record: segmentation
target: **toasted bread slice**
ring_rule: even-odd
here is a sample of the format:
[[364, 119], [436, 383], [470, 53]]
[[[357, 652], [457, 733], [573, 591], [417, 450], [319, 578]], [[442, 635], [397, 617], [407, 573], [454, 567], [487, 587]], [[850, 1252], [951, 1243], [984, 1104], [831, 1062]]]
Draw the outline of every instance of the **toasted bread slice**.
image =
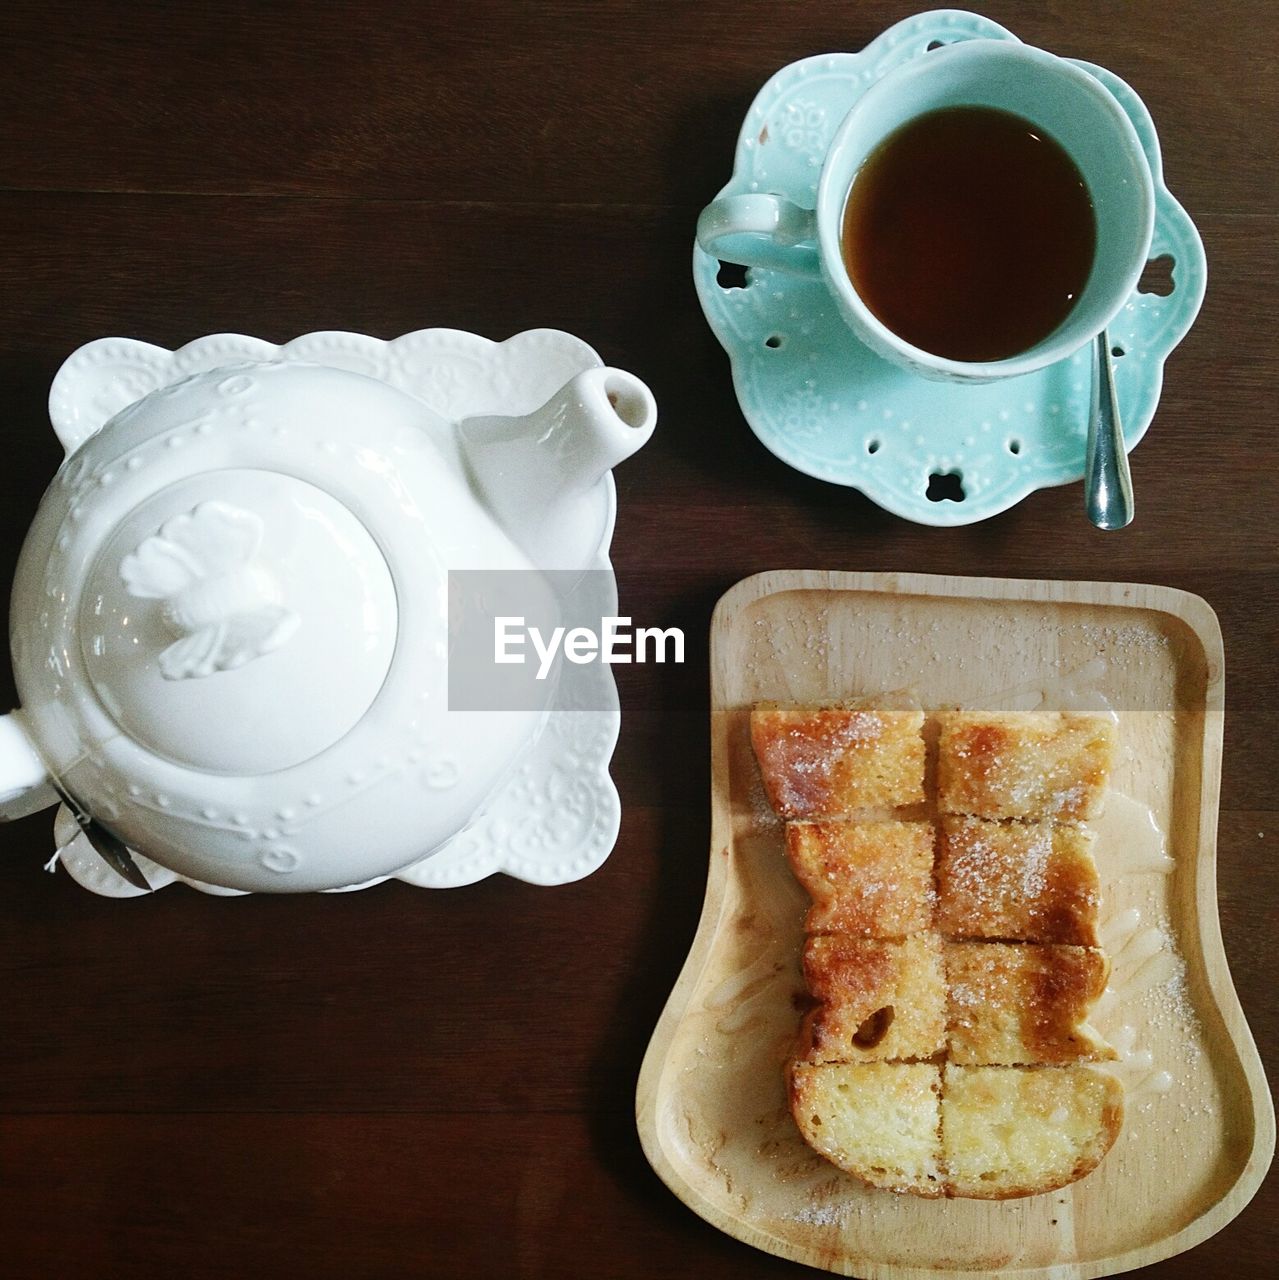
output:
[[867, 809], [893, 808], [918, 803], [924, 799], [923, 711], [819, 706], [786, 706], [762, 702], [751, 711], [751, 737], [768, 798], [775, 811], [787, 820], [851, 816]]
[[882, 941], [831, 935], [809, 937], [804, 951], [803, 964], [809, 991], [821, 1003], [805, 1018], [798, 1058], [814, 1062], [876, 1061], [931, 1058], [945, 1047], [946, 993], [940, 940], [936, 934], [921, 933], [899, 941]]
[[828, 821], [787, 823], [787, 855], [794, 874], [814, 901], [804, 924], [808, 933], [836, 932], [861, 937], [898, 938], [927, 929], [932, 925], [935, 895], [933, 882], [934, 834], [931, 824], [920, 822], [864, 822]]
[[941, 1104], [942, 1142], [947, 1194], [957, 1197], [1003, 1199], [1039, 1194], [1067, 1185], [1092, 1171], [1111, 1147], [1122, 1124], [1123, 1090], [1118, 1080], [1103, 1070], [1084, 1065], [1032, 1068], [991, 1066], [962, 1066], [946, 1064]]
[[1114, 724], [1106, 715], [1050, 712], [992, 712], [954, 711], [939, 715], [938, 806], [942, 813], [966, 814], [991, 819], [1024, 819], [1036, 821], [1083, 821], [1099, 815], [1113, 752]]
[[944, 1194], [940, 1163], [939, 1103], [940, 1067], [930, 1064], [872, 1063], [841, 1064], [792, 1063], [789, 1072], [789, 1092], [792, 1114], [805, 1141], [834, 1165], [873, 1186], [930, 1197]]
[[1117, 1053], [1085, 1022], [1091, 1007], [1104, 991], [1109, 966], [1104, 953], [1097, 949], [1068, 946], [977, 942], [945, 944], [944, 956], [948, 993], [948, 1059], [958, 1064], [1060, 1064], [1074, 1061], [1115, 1059]]
[[937, 927], [948, 938], [985, 938], [1096, 946], [1098, 942], [1099, 880], [1092, 854], [1093, 835], [1086, 827], [1070, 824], [996, 822], [954, 816], [942, 818], [937, 869], [938, 898]]

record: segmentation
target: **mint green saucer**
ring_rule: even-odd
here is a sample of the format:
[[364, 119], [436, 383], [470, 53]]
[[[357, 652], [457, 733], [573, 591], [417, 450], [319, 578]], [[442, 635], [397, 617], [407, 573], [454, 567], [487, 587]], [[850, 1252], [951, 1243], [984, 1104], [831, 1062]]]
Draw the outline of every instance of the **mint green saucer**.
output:
[[[984, 385], [958, 385], [922, 380], [874, 355], [852, 336], [822, 282], [758, 267], [748, 271], [745, 286], [719, 283], [720, 262], [694, 247], [694, 280], [707, 321], [730, 356], [737, 396], [747, 421], [765, 446], [786, 463], [820, 479], [857, 488], [886, 510], [920, 523], [945, 527], [973, 523], [1007, 509], [1038, 488], [1078, 481], [1083, 475], [1091, 370], [1088, 349], [1035, 374]], [[772, 191], [812, 208], [826, 148], [842, 119], [866, 87], [897, 64], [927, 55], [930, 45], [974, 38], [1016, 40], [1008, 30], [976, 14], [939, 9], [896, 24], [858, 53], [817, 56], [789, 65], [772, 77], [756, 97], [739, 136], [732, 178], [719, 195]], [[1190, 328], [1203, 299], [1207, 272], [1202, 242], [1188, 215], [1164, 185], [1158, 140], [1148, 112], [1131, 87], [1103, 68], [1077, 61], [1112, 93], [1132, 120], [1150, 162], [1157, 197], [1151, 259], [1172, 258], [1172, 291], [1166, 296], [1136, 291], [1110, 327], [1119, 399], [1129, 451], [1144, 436], [1158, 404], [1165, 359]]]

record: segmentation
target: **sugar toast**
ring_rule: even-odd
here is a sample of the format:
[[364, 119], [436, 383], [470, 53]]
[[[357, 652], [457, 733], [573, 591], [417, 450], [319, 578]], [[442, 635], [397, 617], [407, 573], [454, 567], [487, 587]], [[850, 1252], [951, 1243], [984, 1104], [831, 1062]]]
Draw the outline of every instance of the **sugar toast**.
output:
[[938, 904], [936, 925], [948, 938], [980, 938], [1098, 946], [1099, 877], [1092, 853], [1093, 834], [1079, 824], [996, 822], [973, 818], [949, 816], [941, 819], [937, 867]]
[[1069, 946], [977, 942], [944, 944], [947, 997], [947, 1048], [949, 1061], [959, 1064], [1060, 1064], [1074, 1061], [1115, 1059], [1116, 1053], [1086, 1022], [1090, 1010], [1103, 991], [1110, 966], [1100, 949]]
[[941, 812], [965, 814], [991, 819], [1025, 819], [1035, 821], [1085, 821], [1100, 813], [1113, 750], [1114, 726], [1109, 716], [1089, 713], [1047, 712], [988, 712], [961, 710], [939, 714], [938, 773], [938, 807]]
[[875, 1062], [850, 1064], [792, 1064], [789, 1073], [789, 1101], [797, 1125], [808, 1144], [839, 1168], [873, 1186], [928, 1197], [945, 1194], [940, 1165], [940, 1069], [937, 1065]]
[[770, 804], [779, 815], [788, 819], [850, 816], [867, 809], [895, 808], [924, 801], [925, 750], [922, 735], [923, 711], [837, 706], [788, 706], [761, 702], [751, 712], [751, 739]]
[[1119, 1081], [1107, 1072], [1085, 1065], [1034, 1068], [945, 1065], [941, 1099], [942, 1162], [945, 1170], [947, 1195], [964, 1198], [1007, 1199], [1039, 1194], [1065, 1186], [1092, 1171], [1113, 1145], [1122, 1124], [1123, 1092]]
[[808, 933], [836, 932], [859, 937], [897, 938], [926, 929], [932, 925], [935, 898], [933, 878], [934, 836], [932, 825], [922, 822], [879, 822], [820, 821], [787, 823], [786, 833], [787, 854], [793, 873], [813, 900], [804, 925]]
[[896, 942], [827, 935], [809, 937], [804, 950], [803, 967], [809, 991], [819, 1003], [804, 1020], [799, 1058], [812, 1062], [928, 1059], [944, 1050], [946, 1029], [946, 995], [941, 943], [937, 934], [921, 933]]

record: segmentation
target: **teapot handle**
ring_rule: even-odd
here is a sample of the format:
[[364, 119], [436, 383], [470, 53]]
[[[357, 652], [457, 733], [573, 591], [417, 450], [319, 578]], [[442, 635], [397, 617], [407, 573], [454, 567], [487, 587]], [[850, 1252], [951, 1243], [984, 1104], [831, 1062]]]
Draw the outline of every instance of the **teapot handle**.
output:
[[0, 717], [0, 822], [24, 817], [57, 803], [58, 798], [44, 765], [32, 746], [19, 711]]

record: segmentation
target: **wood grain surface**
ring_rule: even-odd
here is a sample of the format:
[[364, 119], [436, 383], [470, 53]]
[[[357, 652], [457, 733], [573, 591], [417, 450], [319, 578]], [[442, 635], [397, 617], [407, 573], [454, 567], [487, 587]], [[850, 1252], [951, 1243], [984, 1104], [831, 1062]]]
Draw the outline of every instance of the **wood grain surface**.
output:
[[[1130, 530], [1104, 535], [1085, 525], [1079, 484], [1039, 493], [986, 524], [948, 531], [908, 525], [854, 493], [792, 473], [754, 441], [733, 399], [727, 360], [703, 322], [688, 274], [694, 218], [728, 177], [737, 127], [755, 92], [776, 68], [807, 54], [859, 48], [913, 5], [811, 1], [395, 3], [118, 3], [11, 0], [0, 13], [0, 580], [6, 580], [58, 453], [44, 406], [59, 362], [85, 340], [117, 332], [168, 346], [231, 329], [279, 341], [322, 327], [386, 336], [442, 324], [500, 339], [530, 326], [564, 327], [651, 383], [662, 414], [653, 443], [618, 472], [620, 510], [614, 554], [624, 608], [640, 625], [683, 626], [690, 641], [684, 666], [619, 668], [624, 721], [614, 769], [624, 805], [622, 838], [607, 865], [580, 884], [540, 890], [502, 879], [434, 894], [395, 883], [355, 895], [223, 900], [174, 889], [127, 904], [96, 898], [41, 868], [51, 851], [47, 814], [0, 831], [0, 1277], [165, 1280], [169, 1277], [783, 1277], [806, 1272], [718, 1233], [670, 1195], [644, 1161], [632, 1105], [642, 1052], [693, 938], [707, 877], [709, 750], [706, 637], [714, 601], [741, 576], [775, 567], [908, 571], [1162, 583], [1205, 596], [1222, 621], [1227, 671], [1218, 881], [1224, 942], [1241, 1000], [1268, 1068], [1279, 1050], [1273, 943], [1279, 913], [1278, 736], [1279, 525], [1275, 519], [1279, 199], [1279, 10], [1269, 0], [989, 3], [982, 10], [1033, 43], [1113, 68], [1142, 94], [1161, 134], [1167, 181], [1201, 229], [1209, 258], [1208, 297], [1196, 327], [1169, 360], [1159, 415], [1132, 460], [1139, 515]], [[1273, 1174], [1242, 1214], [1214, 1239], [1142, 1273], [1162, 1277], [1267, 1275], [1279, 1250], [1279, 1180]], [[3, 666], [0, 702], [15, 696]]]

